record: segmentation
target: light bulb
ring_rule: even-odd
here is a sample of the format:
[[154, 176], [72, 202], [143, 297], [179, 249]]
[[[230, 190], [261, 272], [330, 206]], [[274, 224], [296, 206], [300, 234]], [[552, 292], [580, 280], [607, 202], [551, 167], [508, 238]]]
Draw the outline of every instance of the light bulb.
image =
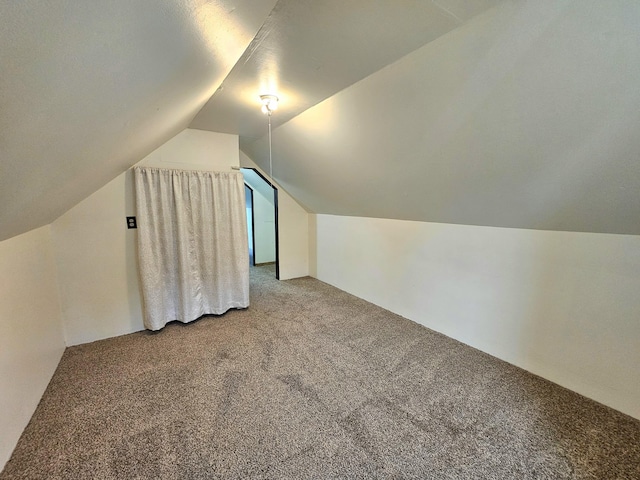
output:
[[261, 108], [262, 112], [269, 115], [278, 108], [278, 97], [274, 95], [260, 95], [260, 97], [262, 104]]

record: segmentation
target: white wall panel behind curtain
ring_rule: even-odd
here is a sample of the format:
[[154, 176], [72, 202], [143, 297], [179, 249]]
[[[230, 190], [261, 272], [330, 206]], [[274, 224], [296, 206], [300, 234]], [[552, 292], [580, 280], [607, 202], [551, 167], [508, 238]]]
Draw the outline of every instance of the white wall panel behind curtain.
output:
[[241, 173], [169, 170], [156, 168], [135, 167], [135, 174], [138, 223], [138, 255], [144, 307], [144, 322], [147, 329], [158, 330], [171, 321], [190, 322], [206, 314], [221, 314], [232, 308], [246, 308], [249, 304], [249, 262], [243, 177]]

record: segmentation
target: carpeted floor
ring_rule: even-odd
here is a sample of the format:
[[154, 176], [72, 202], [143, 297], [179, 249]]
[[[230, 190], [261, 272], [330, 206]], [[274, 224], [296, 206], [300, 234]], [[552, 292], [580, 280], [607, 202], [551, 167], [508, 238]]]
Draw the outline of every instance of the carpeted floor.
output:
[[0, 479], [123, 479], [146, 478], [183, 479], [246, 478], [291, 479], [358, 478], [487, 479], [640, 479], [640, 422], [623, 415], [311, 278], [277, 282], [269, 267], [252, 268], [251, 308], [217, 317], [207, 317], [189, 325], [171, 324], [159, 333], [142, 332], [68, 349], [38, 408]]

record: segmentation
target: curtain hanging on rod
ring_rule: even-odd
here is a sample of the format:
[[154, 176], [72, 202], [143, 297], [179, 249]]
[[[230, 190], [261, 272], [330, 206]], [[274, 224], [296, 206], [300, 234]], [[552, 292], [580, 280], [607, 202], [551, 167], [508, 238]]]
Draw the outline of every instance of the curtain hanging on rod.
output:
[[148, 330], [159, 330], [171, 321], [190, 322], [206, 314], [221, 314], [232, 308], [245, 308], [249, 306], [249, 269], [248, 248], [243, 175], [239, 172], [220, 172], [186, 171], [144, 167], [134, 167], [138, 223], [138, 255], [144, 307], [144, 325]]

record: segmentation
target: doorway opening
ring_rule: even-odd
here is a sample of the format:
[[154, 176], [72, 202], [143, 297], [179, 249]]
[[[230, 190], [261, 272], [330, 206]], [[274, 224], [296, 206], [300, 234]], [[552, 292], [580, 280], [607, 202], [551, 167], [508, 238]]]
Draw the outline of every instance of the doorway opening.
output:
[[270, 181], [255, 168], [240, 168], [244, 178], [247, 203], [247, 228], [249, 235], [249, 253], [252, 266], [256, 266], [275, 263], [275, 276], [279, 280], [279, 243], [278, 220], [278, 190]]
[[245, 183], [245, 192], [247, 224], [248, 241], [249, 251], [249, 260], [250, 266], [255, 266], [255, 258], [254, 254], [255, 250], [255, 236], [254, 238], [255, 221], [253, 211], [253, 190], [250, 186]]

